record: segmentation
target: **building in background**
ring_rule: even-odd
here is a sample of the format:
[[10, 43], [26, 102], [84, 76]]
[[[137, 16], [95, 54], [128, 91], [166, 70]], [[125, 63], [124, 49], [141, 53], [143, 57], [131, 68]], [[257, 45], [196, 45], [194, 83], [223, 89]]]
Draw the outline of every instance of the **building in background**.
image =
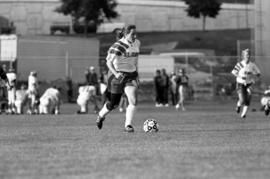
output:
[[[202, 20], [189, 17], [187, 17], [185, 10], [186, 6], [183, 1], [169, 0], [118, 0], [117, 10], [121, 16], [117, 19], [113, 20], [113, 22], [123, 24], [135, 24], [138, 30], [142, 32], [153, 31], [171, 31], [194, 30], [200, 30], [202, 27]], [[71, 19], [69, 16], [65, 16], [54, 11], [56, 7], [60, 5], [60, 0], [0, 0], [0, 16], [4, 17], [13, 22], [16, 29], [17, 34], [23, 35], [34, 34], [50, 34], [51, 32], [52, 26], [64, 26], [64, 32], [73, 32], [66, 29], [69, 25], [71, 28]], [[233, 3], [229, 4], [227, 3], [222, 5], [222, 9], [216, 19], [207, 18], [206, 25], [207, 29], [226, 29], [249, 28], [254, 28], [254, 15], [253, 4], [237, 4]], [[102, 31], [106, 31], [103, 26], [100, 30]], [[239, 0], [234, 0], [233, 2], [241, 1]], [[53, 33], [57, 33], [54, 30]]]

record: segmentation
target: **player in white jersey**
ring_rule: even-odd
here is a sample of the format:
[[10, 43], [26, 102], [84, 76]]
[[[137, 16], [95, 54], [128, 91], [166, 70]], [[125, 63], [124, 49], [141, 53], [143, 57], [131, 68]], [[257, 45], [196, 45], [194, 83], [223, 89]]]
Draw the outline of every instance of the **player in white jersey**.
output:
[[7, 78], [10, 86], [11, 87], [7, 89], [8, 93], [8, 111], [6, 111], [10, 114], [15, 114], [16, 110], [15, 106], [16, 92], [16, 82], [17, 76], [13, 68], [10, 68], [8, 72], [7, 74], [6, 72]]
[[250, 88], [252, 84], [253, 84], [259, 79], [260, 75], [260, 71], [256, 65], [250, 60], [250, 49], [246, 49], [242, 51], [242, 61], [238, 62], [235, 66], [231, 73], [236, 77], [237, 87], [237, 89], [239, 100], [238, 100], [236, 109], [237, 113], [240, 113], [241, 107], [242, 105], [243, 107], [241, 115], [242, 118], [245, 118], [250, 104], [251, 96], [251, 90]]
[[262, 108], [264, 111], [266, 116], [268, 116], [270, 111], [270, 86], [268, 86], [268, 89], [264, 91], [263, 97], [261, 98], [261, 102]]
[[110, 95], [108, 100], [100, 111], [96, 122], [99, 129], [101, 129], [104, 121], [107, 114], [118, 106], [121, 98], [122, 94], [125, 93], [128, 99], [128, 107], [126, 108], [125, 131], [128, 132], [134, 132], [134, 129], [132, 125], [132, 121], [135, 113], [137, 102], [138, 75], [137, 68], [138, 58], [140, 45], [140, 41], [136, 37], [136, 26], [130, 25], [122, 29], [122, 33], [119, 33], [120, 37], [118, 41], [113, 44], [108, 51], [107, 59], [107, 67], [109, 68], [108, 81], [108, 91]]
[[15, 99], [16, 113], [18, 114], [22, 114], [23, 112], [23, 108], [26, 102], [27, 102], [28, 97], [27, 88], [26, 90], [26, 85], [22, 84], [20, 89], [18, 90], [16, 90], [16, 101]]
[[38, 102], [37, 104], [38, 98], [38, 83], [37, 72], [35, 71], [31, 71], [29, 76], [28, 79], [28, 92], [29, 104], [29, 108], [27, 112], [28, 114], [37, 113], [38, 113]]
[[55, 87], [51, 87], [47, 89], [40, 98], [39, 101], [40, 101], [39, 108], [39, 113], [42, 114], [47, 114], [51, 113], [58, 114], [60, 113], [60, 105], [61, 101], [60, 96], [60, 90]]
[[90, 85], [86, 85], [84, 86], [80, 86], [79, 89], [79, 94], [77, 100], [77, 104], [79, 105], [80, 109], [80, 110], [76, 112], [79, 114], [86, 114], [88, 110], [87, 109], [89, 100], [91, 100], [91, 98], [94, 105], [94, 108], [98, 108], [96, 98], [95, 99], [96, 94], [96, 90], [95, 86]]

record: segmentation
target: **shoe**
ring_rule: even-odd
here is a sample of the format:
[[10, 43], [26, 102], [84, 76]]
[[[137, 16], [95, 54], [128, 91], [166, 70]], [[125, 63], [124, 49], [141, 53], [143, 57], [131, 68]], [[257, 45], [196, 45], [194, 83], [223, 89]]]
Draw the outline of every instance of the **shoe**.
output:
[[246, 118], [246, 113], [245, 115], [241, 115], [241, 118], [244, 118], [242, 119]]
[[178, 110], [180, 107], [180, 105], [178, 104], [174, 107]]
[[236, 112], [239, 113], [240, 113], [241, 107], [239, 106], [236, 107]]
[[86, 112], [82, 112], [79, 110], [75, 113], [80, 114], [88, 114]]
[[131, 132], [129, 133], [134, 132], [134, 128], [130, 125], [127, 125], [125, 128], [125, 132]]
[[98, 129], [102, 129], [103, 123], [103, 122], [105, 119], [105, 117], [101, 118], [103, 117], [98, 116], [96, 122], [96, 126], [97, 124]]
[[269, 107], [265, 107], [264, 112], [265, 110], [265, 115], [268, 116], [270, 111]]
[[119, 108], [119, 112], [123, 112], [125, 110], [123, 108]]
[[165, 107], [169, 107], [169, 106], [168, 102], [166, 105], [165, 103]]

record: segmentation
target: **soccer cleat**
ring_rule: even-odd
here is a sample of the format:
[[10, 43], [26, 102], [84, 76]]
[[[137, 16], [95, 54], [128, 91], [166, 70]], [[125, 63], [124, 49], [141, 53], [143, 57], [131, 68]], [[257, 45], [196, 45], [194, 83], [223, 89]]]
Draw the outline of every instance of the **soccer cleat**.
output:
[[180, 107], [180, 105], [178, 104], [174, 107], [178, 110]]
[[246, 118], [246, 114], [242, 115], [241, 116], [242, 119]]
[[134, 128], [130, 125], [127, 125], [125, 128], [125, 132], [131, 132], [129, 133], [134, 132]]
[[87, 112], [83, 112], [79, 110], [75, 113], [80, 114], [87, 114]]
[[239, 113], [240, 113], [241, 107], [239, 106], [236, 107], [236, 112]]
[[102, 117], [98, 116], [96, 122], [98, 129], [102, 129], [103, 123], [103, 122], [105, 119], [105, 117]]
[[265, 115], [268, 116], [270, 111], [269, 107], [267, 105], [264, 110], [265, 111]]

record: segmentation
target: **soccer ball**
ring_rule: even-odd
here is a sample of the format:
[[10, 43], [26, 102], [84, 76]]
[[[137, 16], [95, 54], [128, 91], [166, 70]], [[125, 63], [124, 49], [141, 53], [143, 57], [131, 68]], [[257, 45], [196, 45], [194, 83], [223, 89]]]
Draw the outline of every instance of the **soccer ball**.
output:
[[143, 129], [145, 132], [158, 132], [159, 128], [159, 126], [156, 120], [154, 119], [148, 119], [144, 122]]

